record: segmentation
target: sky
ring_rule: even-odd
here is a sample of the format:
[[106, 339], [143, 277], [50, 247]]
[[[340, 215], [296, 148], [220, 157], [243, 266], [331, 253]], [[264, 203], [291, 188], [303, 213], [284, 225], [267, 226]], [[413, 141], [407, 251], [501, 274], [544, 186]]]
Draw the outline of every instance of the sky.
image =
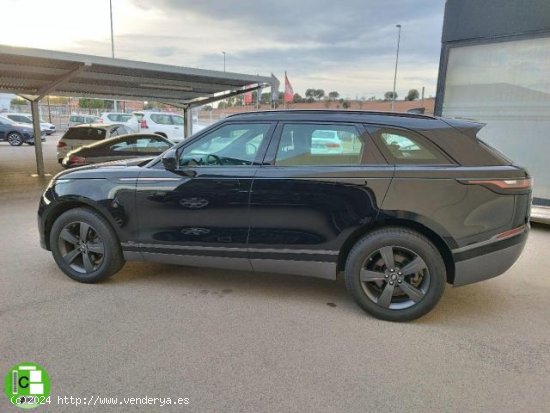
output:
[[[115, 55], [120, 58], [223, 71], [223, 51], [226, 51], [226, 71], [265, 75], [273, 73], [283, 82], [286, 70], [295, 92], [303, 94], [307, 88], [321, 88], [327, 92], [335, 90], [344, 98], [382, 97], [385, 92], [392, 90], [398, 29], [394, 25], [402, 24], [397, 84], [398, 97], [404, 97], [409, 89], [426, 87], [426, 96], [435, 95], [441, 42], [444, 0], [150, 0], [113, 0]], [[2, 29], [0, 33], [0, 44], [31, 47], [105, 56], [111, 56], [109, 0], [2, 0]]]

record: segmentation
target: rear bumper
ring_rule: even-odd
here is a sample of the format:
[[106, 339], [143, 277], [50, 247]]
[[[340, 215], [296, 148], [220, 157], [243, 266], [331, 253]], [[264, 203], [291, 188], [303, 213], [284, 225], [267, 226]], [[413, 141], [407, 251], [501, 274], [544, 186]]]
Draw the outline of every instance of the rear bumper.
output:
[[480, 246], [471, 248], [465, 248], [453, 251], [453, 255], [455, 259], [455, 278], [453, 284], [455, 286], [460, 286], [478, 282], [498, 276], [507, 271], [517, 260], [521, 254], [524, 248], [528, 238], [529, 226], [526, 226], [524, 231], [520, 234], [513, 237], [484, 244]]

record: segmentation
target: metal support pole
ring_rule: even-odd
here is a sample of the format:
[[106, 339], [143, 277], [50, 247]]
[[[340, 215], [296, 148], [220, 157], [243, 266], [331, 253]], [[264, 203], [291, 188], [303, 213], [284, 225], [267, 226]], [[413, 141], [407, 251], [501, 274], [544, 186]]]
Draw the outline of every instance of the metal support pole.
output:
[[400, 43], [401, 25], [399, 24], [395, 26], [398, 28], [398, 32], [397, 49], [396, 54], [395, 69], [394, 73], [393, 90], [393, 94], [391, 104], [391, 110], [393, 113], [394, 109], [395, 102], [396, 96], [396, 81], [398, 64], [399, 50]]
[[43, 157], [41, 137], [40, 120], [40, 116], [38, 104], [40, 102], [37, 100], [31, 100], [31, 110], [33, 122], [33, 128], [34, 142], [36, 161], [37, 175], [41, 177], [45, 176], [44, 163]]
[[191, 107], [187, 106], [183, 108], [184, 116], [184, 139], [186, 139], [192, 135], [192, 112]]
[[[113, 19], [112, 6], [112, 0], [109, 1], [110, 7], [110, 19], [111, 39], [111, 48], [112, 56], [113, 60], [115, 58], [114, 43]], [[113, 102], [113, 108], [114, 112], [117, 112], [117, 102], [116, 98]]]

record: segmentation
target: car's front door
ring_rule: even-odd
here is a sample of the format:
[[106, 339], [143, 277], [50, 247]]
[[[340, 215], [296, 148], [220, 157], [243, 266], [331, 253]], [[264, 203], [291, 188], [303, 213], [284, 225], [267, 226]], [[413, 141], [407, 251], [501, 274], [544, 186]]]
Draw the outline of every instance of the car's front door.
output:
[[191, 265], [219, 266], [226, 268], [251, 269], [247, 253], [249, 193], [253, 177], [264, 154], [268, 139], [275, 127], [269, 122], [240, 124], [228, 122], [187, 142], [178, 152], [179, 168], [175, 171], [165, 170], [162, 166], [155, 168], [146, 168], [137, 180], [136, 197], [139, 230], [133, 244], [124, 248], [140, 252], [145, 259]]
[[362, 125], [350, 123], [300, 122], [279, 123], [269, 147], [264, 164], [258, 171], [252, 185], [250, 206], [251, 228], [249, 238], [249, 252], [254, 270], [306, 274], [327, 278], [335, 278], [338, 255], [342, 246], [354, 233], [374, 223], [394, 172], [394, 167], [387, 164], [377, 149]]

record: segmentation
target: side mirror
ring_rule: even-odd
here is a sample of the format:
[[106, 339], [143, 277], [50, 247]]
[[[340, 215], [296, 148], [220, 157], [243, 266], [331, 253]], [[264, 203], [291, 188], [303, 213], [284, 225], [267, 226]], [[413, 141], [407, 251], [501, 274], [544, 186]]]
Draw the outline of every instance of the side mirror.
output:
[[174, 171], [178, 169], [178, 161], [177, 150], [175, 149], [168, 149], [162, 157], [162, 162], [165, 169], [169, 171]]

